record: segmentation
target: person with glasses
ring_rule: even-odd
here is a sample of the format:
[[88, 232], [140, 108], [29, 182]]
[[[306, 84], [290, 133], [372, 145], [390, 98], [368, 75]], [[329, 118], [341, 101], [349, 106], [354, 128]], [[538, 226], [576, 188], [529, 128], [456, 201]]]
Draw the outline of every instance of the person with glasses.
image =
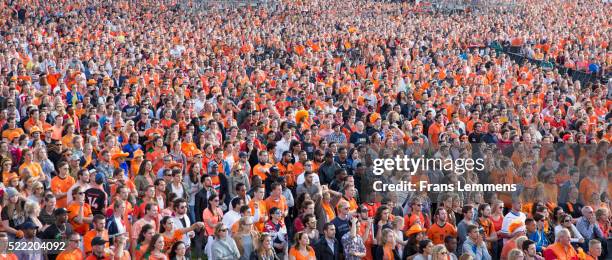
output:
[[248, 260], [251, 255], [255, 250], [255, 246], [259, 239], [259, 234], [254, 228], [254, 222], [252, 216], [243, 216], [238, 222], [238, 230], [234, 233], [233, 238], [235, 241], [240, 253], [240, 260]]
[[449, 255], [449, 252], [443, 244], [439, 244], [434, 246], [431, 251], [432, 251], [431, 260], [447, 260]]
[[572, 244], [581, 244], [585, 242], [584, 238], [573, 223], [573, 218], [568, 214], [564, 213], [560, 218], [560, 222], [559, 223], [554, 229], [554, 233], [558, 236], [558, 232], [563, 229], [567, 229], [569, 231], [570, 235], [570, 239]]
[[69, 175], [69, 167], [68, 162], [62, 161], [57, 165], [58, 173], [56, 176], [52, 178], [51, 183], [51, 190], [56, 197], [57, 198], [56, 205], [57, 208], [62, 208], [67, 206], [67, 195], [69, 190], [76, 182], [73, 177]]
[[233, 238], [228, 235], [228, 228], [222, 223], [217, 223], [214, 229], [214, 241], [211, 243], [209, 257], [208, 259], [213, 260], [229, 260], [240, 259], [240, 253], [238, 248]]
[[544, 216], [540, 214], [536, 214], [533, 219], [530, 218], [525, 221], [526, 227], [526, 233], [527, 237], [535, 243], [536, 252], [542, 253], [543, 248], [549, 245], [549, 241], [544, 231], [544, 227], [546, 220]]
[[74, 232], [69, 236], [69, 240], [67, 242], [65, 250], [60, 253], [56, 258], [56, 260], [81, 259], [84, 259], [85, 254], [83, 254], [83, 252], [80, 248], [81, 237], [78, 233]]

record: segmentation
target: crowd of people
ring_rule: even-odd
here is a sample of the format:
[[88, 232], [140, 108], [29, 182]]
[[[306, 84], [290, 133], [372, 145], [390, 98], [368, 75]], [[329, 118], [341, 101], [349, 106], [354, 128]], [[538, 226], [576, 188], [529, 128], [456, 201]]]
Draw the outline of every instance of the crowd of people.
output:
[[[201, 1], [1, 0], [0, 5], [0, 220], [0, 259], [213, 259], [293, 260], [310, 259], [405, 259], [424, 260], [609, 259], [608, 239], [612, 237], [611, 210], [612, 178], [612, 82], [603, 80], [612, 68], [610, 22], [611, 4], [596, 0], [513, 1], [512, 7], [490, 7], [451, 13], [424, 12], [416, 3], [357, 0], [274, 1], [272, 6], [203, 9]], [[482, 159], [484, 170], [416, 170], [414, 175], [400, 170], [373, 174], [374, 160], [406, 155], [412, 158]], [[482, 184], [515, 184], [517, 189], [509, 191], [375, 191], [373, 182], [387, 183]], [[544, 68], [528, 62], [518, 63], [494, 46], [507, 46], [530, 59], [555, 63], [555, 68]], [[15, 249], [13, 242], [41, 243], [50, 241], [65, 242], [65, 250]], [[571, 80], [559, 67], [596, 75], [597, 80], [585, 82]]]

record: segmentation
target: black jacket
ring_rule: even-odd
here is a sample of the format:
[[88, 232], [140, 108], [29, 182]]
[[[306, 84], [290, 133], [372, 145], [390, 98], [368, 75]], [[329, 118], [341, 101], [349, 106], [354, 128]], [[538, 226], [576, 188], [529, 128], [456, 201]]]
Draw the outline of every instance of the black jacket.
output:
[[199, 193], [196, 193], [195, 198], [194, 210], [196, 214], [195, 215], [196, 222], [200, 222], [203, 221], [202, 217], [202, 213], [208, 206], [208, 200], [207, 191], [204, 187], [197, 192]]
[[323, 237], [320, 238], [318, 242], [314, 245], [314, 248], [317, 260], [340, 260], [341, 258], [342, 249], [340, 245], [339, 241], [334, 238], [334, 250], [333, 254], [327, 243], [327, 240]]

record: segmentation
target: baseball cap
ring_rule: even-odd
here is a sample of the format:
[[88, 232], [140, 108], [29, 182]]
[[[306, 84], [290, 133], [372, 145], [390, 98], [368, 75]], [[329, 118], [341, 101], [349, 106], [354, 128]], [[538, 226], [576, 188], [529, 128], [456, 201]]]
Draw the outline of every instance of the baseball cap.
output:
[[245, 152], [240, 152], [239, 155], [240, 158], [248, 157], [248, 154]]
[[65, 214], [69, 213], [71, 211], [69, 211], [65, 208], [58, 208], [54, 210], [53, 213], [54, 216]]
[[39, 227], [31, 221], [27, 221], [25, 222], [21, 225], [21, 229], [24, 230], [32, 229], [36, 229]]
[[105, 245], [108, 241], [107, 241], [100, 237], [94, 237], [91, 243], [91, 246]]

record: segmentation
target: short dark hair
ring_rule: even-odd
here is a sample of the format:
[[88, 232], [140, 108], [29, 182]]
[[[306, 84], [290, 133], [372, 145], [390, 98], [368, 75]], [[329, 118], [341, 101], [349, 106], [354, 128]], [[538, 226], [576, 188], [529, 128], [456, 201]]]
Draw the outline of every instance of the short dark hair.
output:
[[231, 200], [231, 204], [232, 208], [235, 208], [242, 200], [242, 198], [238, 197], [236, 197]]
[[100, 220], [104, 220], [105, 218], [105, 216], [101, 214], [95, 214], [93, 217], [93, 222]]
[[242, 214], [248, 211], [249, 209], [250, 211], [250, 207], [247, 205], [242, 205], [240, 208], [239, 213]]
[[525, 223], [526, 225], [532, 223], [536, 221], [534, 218], [527, 218], [525, 221]]
[[173, 203], [174, 208], [178, 208], [178, 206], [182, 203], [186, 203], [186, 200], [182, 198], [178, 198], [174, 200]]
[[328, 228], [332, 226], [335, 227], [335, 225], [333, 223], [329, 222], [328, 222], [324, 224], [323, 229], [323, 230], [327, 230], [330, 229]]
[[528, 240], [530, 239], [526, 240], [525, 240], [522, 245], [522, 249], [523, 251], [527, 251], [528, 250], [530, 245], [534, 244], [536, 243], [532, 240]]

